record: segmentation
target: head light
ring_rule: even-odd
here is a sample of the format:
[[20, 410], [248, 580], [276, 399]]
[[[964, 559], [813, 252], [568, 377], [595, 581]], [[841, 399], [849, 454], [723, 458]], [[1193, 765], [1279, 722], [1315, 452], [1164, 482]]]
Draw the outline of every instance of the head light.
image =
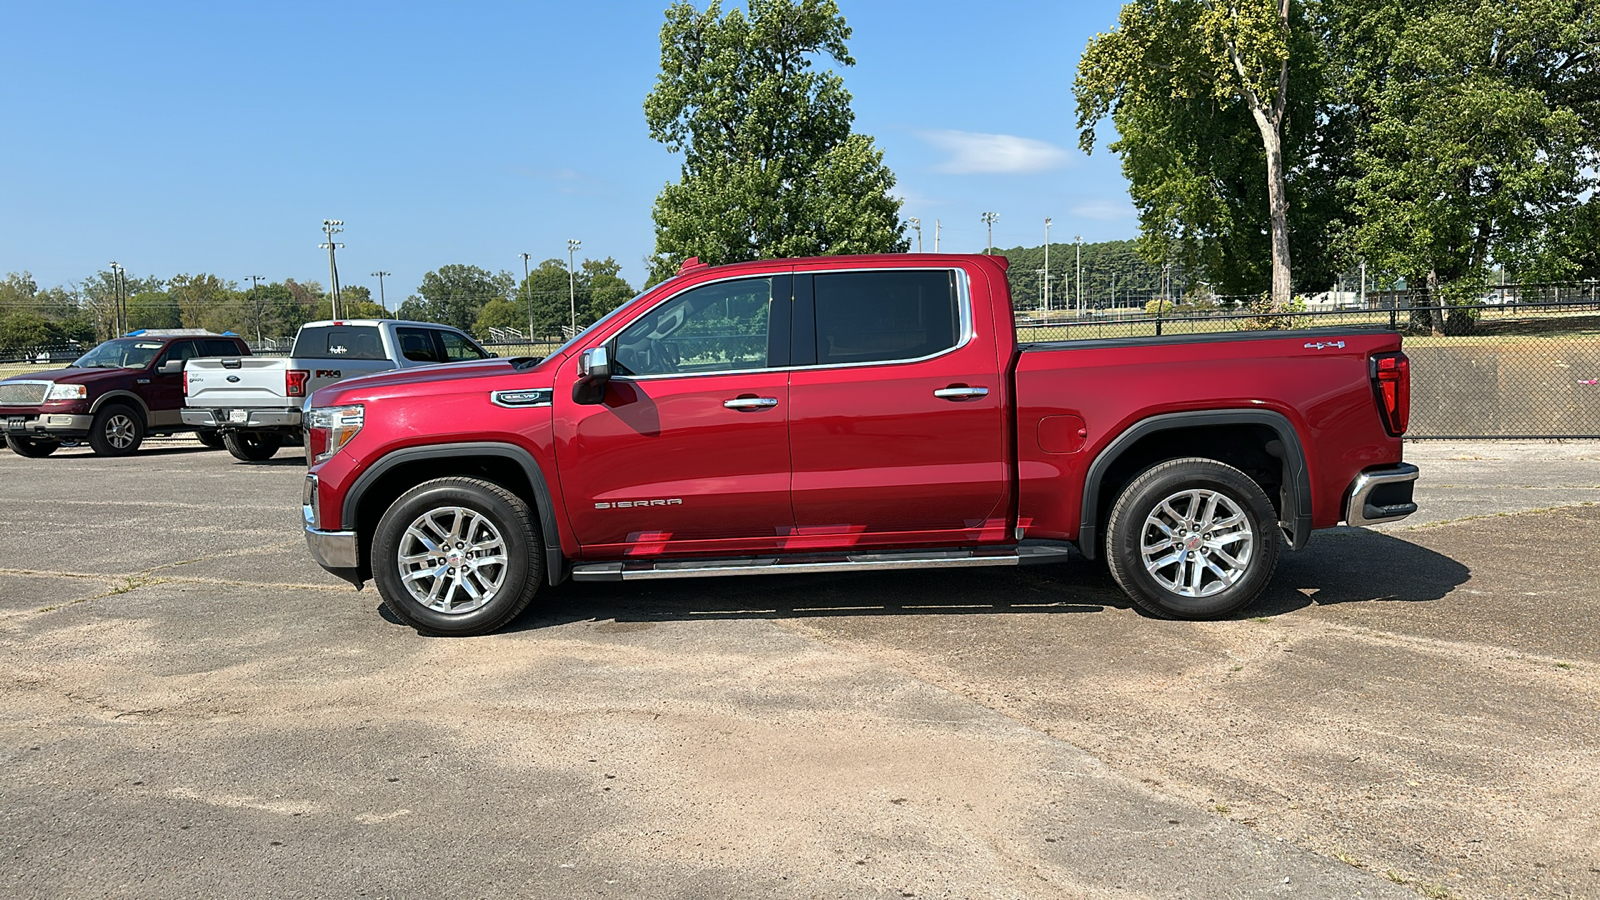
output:
[[84, 385], [72, 384], [57, 384], [53, 383], [48, 390], [45, 401], [76, 400], [87, 398], [87, 390]]
[[364, 407], [360, 405], [312, 408], [306, 420], [307, 425], [309, 465], [315, 465], [331, 457], [341, 449], [360, 431], [364, 424]]

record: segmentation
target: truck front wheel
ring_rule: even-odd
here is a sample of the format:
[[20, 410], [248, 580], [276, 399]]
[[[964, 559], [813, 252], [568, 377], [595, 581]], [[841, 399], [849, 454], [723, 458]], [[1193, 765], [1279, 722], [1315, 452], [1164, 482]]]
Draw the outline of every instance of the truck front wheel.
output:
[[1281, 540], [1274, 510], [1262, 488], [1240, 470], [1214, 460], [1187, 457], [1155, 465], [1134, 479], [1114, 504], [1108, 525], [1105, 556], [1113, 577], [1134, 602], [1150, 613], [1166, 618], [1207, 619], [1223, 617], [1248, 605], [1264, 591], [1275, 569]]
[[501, 486], [479, 479], [448, 477], [425, 482], [402, 494], [379, 520], [372, 544], [371, 568], [383, 602], [393, 615], [424, 633], [451, 636], [477, 635], [496, 630], [522, 612], [530, 603], [543, 580], [544, 568], [538, 522], [527, 503]]
[[6, 444], [12, 452], [25, 457], [34, 458], [40, 458], [48, 456], [56, 451], [61, 445], [56, 441], [8, 435], [5, 439]]
[[141, 414], [130, 406], [117, 403], [110, 403], [100, 409], [94, 417], [89, 437], [90, 446], [95, 454], [101, 456], [123, 456], [131, 454], [138, 449], [144, 437], [145, 427]]

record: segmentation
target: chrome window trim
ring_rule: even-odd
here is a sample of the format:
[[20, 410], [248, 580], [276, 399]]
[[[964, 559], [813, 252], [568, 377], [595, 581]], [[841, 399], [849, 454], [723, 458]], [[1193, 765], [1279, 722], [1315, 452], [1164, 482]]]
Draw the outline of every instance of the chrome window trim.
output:
[[[630, 382], [652, 381], [670, 378], [687, 378], [726, 375], [797, 371], [807, 371], [915, 364], [930, 361], [961, 350], [978, 337], [971, 302], [970, 275], [961, 266], [910, 266], [905, 267], [861, 267], [804, 271], [789, 270], [793, 276], [869, 272], [931, 271], [955, 273], [960, 340], [953, 346], [935, 353], [915, 358], [843, 363], [796, 365], [743, 369], [730, 369], [705, 372], [679, 373], [639, 376], [614, 375], [611, 379]], [[757, 277], [775, 277], [743, 275], [699, 283], [688, 290], [715, 283]], [[682, 295], [684, 290], [663, 299], [663, 303]], [[661, 304], [655, 304], [645, 314], [652, 311]], [[605, 343], [610, 343], [617, 335], [612, 335]]]

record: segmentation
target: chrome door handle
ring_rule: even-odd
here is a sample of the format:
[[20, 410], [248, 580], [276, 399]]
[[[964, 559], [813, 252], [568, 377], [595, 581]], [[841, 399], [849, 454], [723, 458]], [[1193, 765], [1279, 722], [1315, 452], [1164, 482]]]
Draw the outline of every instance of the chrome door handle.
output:
[[988, 395], [988, 389], [984, 387], [953, 387], [934, 390], [934, 396], [943, 399], [957, 401], [980, 398]]
[[743, 397], [724, 401], [724, 408], [743, 411], [757, 411], [776, 407], [779, 401], [775, 398], [753, 397]]

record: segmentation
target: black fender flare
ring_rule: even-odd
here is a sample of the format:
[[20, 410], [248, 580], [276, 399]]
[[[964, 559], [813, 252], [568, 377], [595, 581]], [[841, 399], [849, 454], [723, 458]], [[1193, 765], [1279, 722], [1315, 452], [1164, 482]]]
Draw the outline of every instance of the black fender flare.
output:
[[527, 450], [514, 444], [498, 442], [461, 442], [400, 449], [385, 455], [361, 474], [345, 495], [341, 511], [341, 521], [349, 527], [355, 528], [360, 501], [365, 491], [396, 466], [422, 460], [468, 456], [490, 456], [508, 459], [521, 467], [533, 490], [536, 512], [539, 516], [546, 559], [546, 579], [552, 586], [564, 579], [565, 562], [560, 543], [560, 530], [548, 484], [538, 463]]
[[1080, 515], [1078, 546], [1086, 557], [1093, 559], [1098, 555], [1099, 529], [1096, 521], [1102, 481], [1113, 463], [1140, 439], [1162, 431], [1224, 425], [1261, 425], [1272, 429], [1277, 434], [1276, 449], [1269, 444], [1268, 452], [1282, 460], [1284, 489], [1281, 500], [1280, 524], [1288, 534], [1290, 550], [1304, 547], [1312, 529], [1312, 495], [1306, 456], [1297, 431], [1287, 417], [1277, 411], [1258, 409], [1183, 412], [1158, 415], [1138, 421], [1110, 442], [1096, 457], [1086, 472]]

